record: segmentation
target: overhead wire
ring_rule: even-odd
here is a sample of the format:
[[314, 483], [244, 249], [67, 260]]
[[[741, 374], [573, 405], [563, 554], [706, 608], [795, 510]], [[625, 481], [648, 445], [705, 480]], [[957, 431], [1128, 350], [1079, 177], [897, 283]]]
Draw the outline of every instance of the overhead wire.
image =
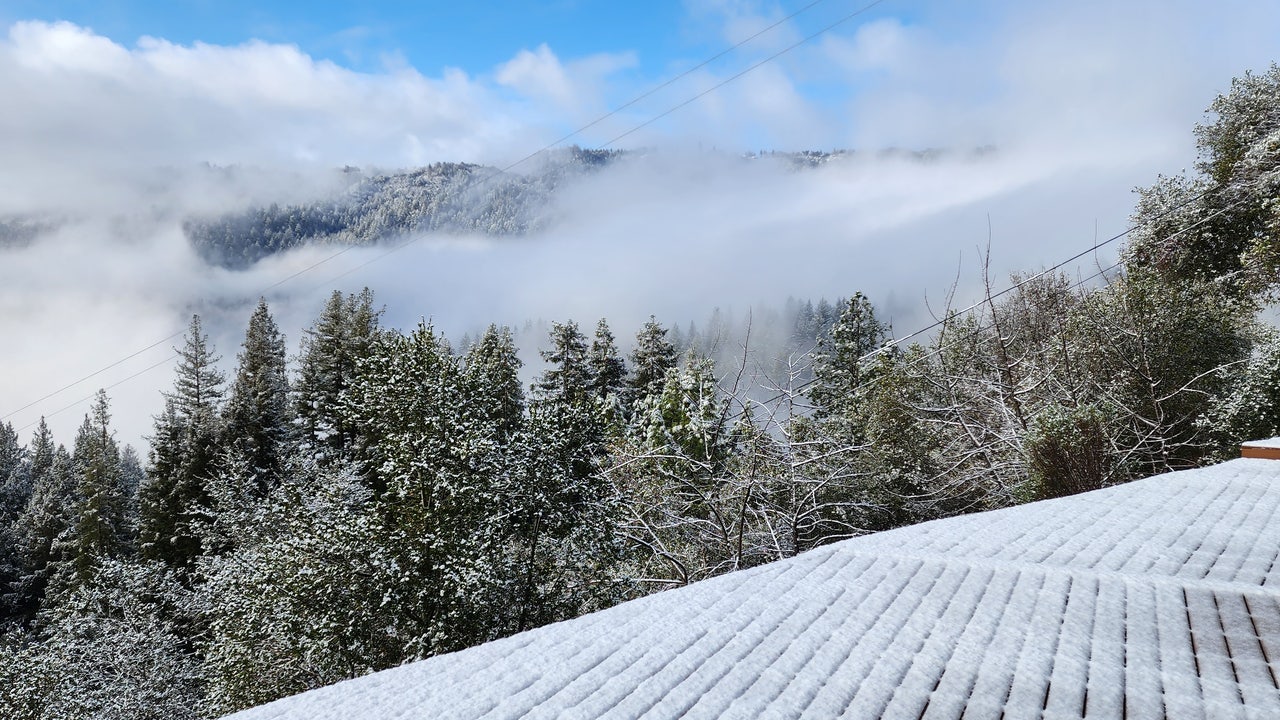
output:
[[[719, 82], [699, 92], [691, 97], [635, 126], [605, 142], [601, 147], [607, 148], [638, 131], [670, 115], [783, 55], [794, 50], [839, 26], [869, 11], [888, 0], [874, 0], [817, 31], [757, 62]], [[329, 279], [324, 285], [341, 279], [402, 249], [417, 242], [419, 236], [413, 236], [397, 244], [394, 244], [387, 250]], [[506, 173], [506, 169], [494, 174]]]
[[[1023, 278], [997, 293], [991, 294], [961, 310], [947, 313], [944, 317], [905, 336], [887, 341], [879, 347], [860, 356], [856, 361], [859, 365], [897, 348], [904, 342], [950, 322], [997, 299], [1055, 271], [1145, 226], [1158, 221], [1202, 198], [1210, 191], [1206, 190], [1187, 200], [1170, 207], [1155, 215], [1045, 270]], [[1175, 238], [1218, 217], [1243, 204], [1243, 197], [1186, 226], [1169, 235], [1166, 239]], [[1068, 290], [1075, 290], [1123, 265], [1123, 260], [1118, 261], [1070, 285]], [[948, 340], [940, 340], [936, 347], [907, 361], [904, 367], [911, 367], [944, 352]], [[765, 405], [778, 400], [790, 393], [801, 392], [817, 382], [816, 376], [759, 403]], [[952, 336], [950, 343], [965, 340], [993, 327], [980, 322], [958, 334], [959, 340]], [[854, 386], [850, 391], [855, 393], [868, 388], [877, 382], [877, 377]]]
[[[1024, 279], [990, 296], [976, 302], [960, 310], [955, 314], [964, 314], [1007, 294], [1026, 284], [1057, 271], [1071, 263], [1087, 256], [1112, 243], [1124, 238], [1137, 229], [1201, 200], [1209, 191], [1205, 190], [1165, 210], [1149, 220], [1130, 227], [1125, 230], [1097, 243], [1086, 249], [1054, 265]], [[924, 334], [944, 324], [948, 318], [942, 318], [900, 338], [893, 339], [888, 345], [871, 352], [866, 359], [885, 351], [890, 346], [894, 346]]]
[[[556, 147], [705, 67], [807, 11], [826, 0], [811, 0], [813, 1], [732, 45], [618, 106], [613, 108], [580, 127], [480, 179], [471, 189], [479, 188], [492, 179], [504, 175], [524, 163]], [[266, 287], [263, 292], [272, 290], [335, 259], [359, 246], [352, 244]], [[384, 257], [401, 248], [417, 241], [418, 236], [412, 236], [392, 250], [363, 263], [329, 280], [339, 279]], [[877, 0], [857, 11], [856, 15], [864, 12], [886, 0]], [[607, 147], [630, 132], [602, 146]], [[662, 115], [670, 114], [671, 109]]]
[[91, 394], [44, 415], [37, 419], [17, 428], [18, 433], [35, 426], [47, 418], [56, 416], [96, 397], [99, 391], [109, 390], [165, 365], [180, 357], [178, 354], [173, 354], [156, 363], [103, 387]]
[[126, 362], [142, 354], [182, 335], [186, 331], [178, 331], [147, 346], [113, 362], [95, 371], [61, 387], [20, 407], [5, 415], [0, 417], [1, 422], [15, 415], [78, 385]]

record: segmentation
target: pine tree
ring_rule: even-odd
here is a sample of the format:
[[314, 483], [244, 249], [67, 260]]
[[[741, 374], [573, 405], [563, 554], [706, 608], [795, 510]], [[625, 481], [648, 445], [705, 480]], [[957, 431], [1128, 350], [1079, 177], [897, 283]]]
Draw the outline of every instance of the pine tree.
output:
[[497, 510], [495, 479], [502, 471], [502, 444], [496, 427], [478, 409], [457, 359], [430, 326], [422, 324], [408, 337], [386, 334], [369, 351], [342, 402], [340, 420], [358, 431], [352, 438], [352, 454], [373, 490], [386, 524], [386, 548], [401, 569], [401, 580], [385, 595], [393, 606], [413, 609], [398, 628], [411, 656], [423, 657], [468, 646], [487, 636], [492, 622], [481, 599], [492, 584], [492, 536], [486, 519]]
[[193, 720], [204, 716], [200, 711], [201, 665], [187, 639], [182, 636], [181, 625], [192, 618], [190, 595], [160, 564], [104, 559], [91, 581], [64, 594], [57, 605], [41, 613], [40, 627], [33, 643], [0, 645], [0, 716], [8, 718], [98, 718], [114, 720], [143, 720], [154, 718]]
[[265, 301], [261, 298], [248, 324], [238, 367], [224, 415], [225, 444], [230, 451], [246, 459], [248, 471], [253, 475], [257, 488], [257, 497], [261, 498], [280, 481], [293, 428], [292, 423], [285, 355], [285, 341], [270, 313]]
[[412, 621], [436, 609], [434, 605], [399, 606], [394, 600], [407, 596], [416, 568], [397, 565], [392, 553], [391, 533], [368, 485], [349, 467], [334, 463], [320, 469], [310, 459], [290, 472], [289, 479], [260, 504], [256, 521], [229, 552], [210, 558], [204, 568], [209, 580], [201, 590], [208, 613], [208, 638], [203, 650], [207, 692], [205, 703], [210, 716], [219, 716], [333, 682], [398, 665], [410, 658], [404, 647]]
[[177, 413], [184, 418], [191, 418], [203, 412], [217, 408], [223, 396], [225, 378], [216, 366], [220, 359], [209, 345], [207, 336], [203, 331], [200, 315], [193, 315], [181, 349], [175, 349], [179, 360], [176, 372], [174, 390], [171, 395], [175, 400]]
[[594, 380], [589, 360], [586, 339], [574, 321], [564, 323], [554, 322], [550, 333], [551, 349], [540, 352], [543, 359], [548, 365], [533, 387], [541, 400], [583, 403], [590, 397], [589, 391]]
[[707, 483], [724, 476], [724, 467], [732, 451], [727, 401], [719, 396], [713, 361], [705, 357], [691, 357], [684, 367], [669, 370], [661, 394], [649, 398], [642, 406], [644, 412], [636, 417], [640, 435], [649, 447], [668, 458], [673, 472], [684, 478], [703, 478]]
[[121, 452], [120, 463], [121, 494], [125, 502], [125, 516], [128, 529], [128, 534], [136, 539], [138, 518], [138, 492], [146, 477], [146, 472], [142, 462], [136, 450], [130, 445], [126, 445]]
[[789, 299], [789, 306], [794, 303], [794, 309], [788, 308], [793, 313], [792, 330], [789, 338], [788, 351], [805, 353], [809, 352], [814, 348], [819, 336], [818, 318], [811, 300], [806, 300], [802, 303]]
[[345, 425], [339, 413], [339, 405], [343, 393], [356, 376], [358, 362], [367, 355], [379, 335], [378, 321], [381, 311], [374, 309], [372, 292], [366, 287], [361, 293], [344, 296], [336, 290], [330, 297], [320, 317], [304, 336], [299, 361], [299, 375], [294, 390], [294, 404], [299, 426], [299, 442], [311, 455], [324, 462], [336, 461], [345, 453], [355, 430]]
[[8, 621], [12, 613], [12, 605], [3, 598], [17, 579], [20, 568], [20, 560], [16, 536], [16, 521], [28, 503], [32, 489], [29, 467], [26, 457], [26, 449], [21, 445], [11, 424], [0, 422], [0, 627]]
[[34, 493], [34, 484], [48, 472], [53, 464], [57, 447], [54, 442], [44, 417], [41, 418], [37, 425], [29, 450], [29, 473]]
[[163, 560], [174, 567], [189, 567], [201, 551], [198, 534], [193, 524], [210, 507], [205, 483], [217, 472], [223, 434], [220, 419], [220, 401], [223, 395], [223, 377], [214, 364], [219, 360], [208, 345], [198, 317], [194, 315], [179, 358], [173, 393], [167, 393], [165, 410], [156, 420], [146, 478], [138, 490], [139, 517], [138, 540], [143, 558]]
[[498, 434], [503, 440], [511, 438], [522, 425], [525, 400], [518, 373], [521, 365], [510, 330], [491, 325], [476, 343], [471, 344], [463, 361], [464, 375], [470, 386], [470, 391], [482, 420], [495, 426]]
[[72, 458], [76, 476], [76, 507], [70, 549], [74, 570], [73, 584], [78, 587], [88, 583], [102, 560], [120, 556], [128, 542], [124, 515], [125, 507], [119, 451], [110, 428], [109, 403], [105, 392], [100, 390], [76, 437]]
[[626, 366], [618, 351], [614, 337], [605, 319], [602, 318], [598, 323], [589, 351], [588, 364], [592, 379], [591, 390], [596, 397], [605, 400], [611, 396], [619, 396], [624, 388], [626, 377]]
[[6, 597], [6, 604], [17, 619], [23, 622], [30, 621], [43, 599], [52, 569], [61, 558], [55, 547], [56, 540], [70, 531], [72, 524], [75, 489], [71, 460], [64, 448], [54, 446], [51, 433], [42, 417], [31, 443], [29, 473], [33, 490], [26, 506], [15, 521], [12, 530], [16, 559], [16, 577]]
[[0, 423], [0, 529], [10, 523], [24, 507], [31, 492], [29, 472], [26, 466], [26, 450], [21, 444], [17, 433], [10, 423]]
[[815, 378], [810, 395], [815, 404], [815, 417], [819, 419], [834, 417], [852, 420], [861, 397], [865, 394], [863, 386], [869, 365], [865, 355], [879, 348], [889, 336], [888, 327], [876, 318], [873, 305], [862, 293], [856, 293], [846, 304], [831, 332], [830, 339], [822, 343], [815, 357]]
[[633, 406], [649, 397], [661, 394], [668, 372], [676, 366], [677, 357], [674, 347], [666, 338], [668, 330], [663, 328], [652, 315], [636, 336], [636, 342], [631, 356], [632, 374], [628, 381], [628, 405]]
[[613, 532], [621, 506], [599, 467], [605, 456], [603, 420], [596, 404], [562, 399], [540, 399], [531, 404], [527, 429], [520, 437], [511, 471], [504, 478], [501, 495], [501, 532], [507, 543], [507, 594], [493, 609], [506, 617], [503, 633], [516, 632], [572, 617], [612, 604], [620, 599], [619, 588], [607, 582], [621, 553]]

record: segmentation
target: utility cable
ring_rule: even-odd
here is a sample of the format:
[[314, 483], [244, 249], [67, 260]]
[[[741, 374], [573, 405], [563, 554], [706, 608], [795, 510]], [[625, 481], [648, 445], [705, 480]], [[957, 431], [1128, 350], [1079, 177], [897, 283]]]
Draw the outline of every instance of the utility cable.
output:
[[126, 362], [142, 354], [182, 335], [185, 330], [174, 333], [153, 343], [87, 375], [28, 403], [3, 416], [0, 416], [0, 421], [6, 420], [16, 414], [30, 408], [94, 377]]
[[[900, 346], [903, 342], [943, 325], [1056, 270], [1146, 225], [1153, 223], [1203, 197], [1209, 191], [1205, 191], [1191, 199], [1166, 209], [1153, 217], [1135, 225], [1050, 268], [1017, 281], [1005, 289], [990, 295], [958, 312], [949, 312], [947, 316], [905, 336], [888, 341], [878, 348], [862, 355], [856, 361], [859, 365]], [[1242, 204], [1246, 198], [1242, 198], [1169, 235], [1166, 239], [1173, 239], [1226, 213]], [[1122, 266], [1123, 261], [1118, 261], [1067, 287], [1074, 290]], [[908, 361], [904, 367], [911, 367], [941, 353], [947, 346], [947, 340], [940, 340], [937, 347]], [[980, 322], [973, 327], [951, 338], [950, 343], [968, 339], [992, 327]], [[802, 382], [795, 387], [762, 402], [768, 404], [780, 399], [789, 393], [800, 392], [817, 382], [817, 377]], [[849, 392], [858, 392], [871, 386], [879, 380], [873, 378], [852, 388]]]
[[[1041, 278], [1118, 240], [1125, 237], [1134, 231], [1198, 201], [1208, 194], [1210, 190], [1206, 190], [1165, 210], [1149, 220], [1144, 221], [1093, 245], [1079, 253], [1033, 275], [1029, 276], [1005, 289], [972, 304], [953, 314], [962, 315], [1015, 290], [1025, 284]], [[862, 359], [869, 359], [891, 347], [919, 336], [945, 323], [947, 317], [936, 321], [900, 338], [896, 338]], [[1191, 226], [1175, 234], [1179, 234], [1195, 226]], [[1213, 217], [1227, 210], [1223, 209]]]
[[[151, 371], [167, 364], [181, 356], [173, 354], [158, 362], [104, 387], [100, 389], [103, 391], [112, 389]], [[92, 399], [97, 395], [97, 390], [93, 394], [89, 395], [51, 412], [41, 416], [41, 420], [55, 416], [74, 408]], [[26, 430], [38, 424], [40, 420], [35, 420], [17, 429], [17, 433]]]

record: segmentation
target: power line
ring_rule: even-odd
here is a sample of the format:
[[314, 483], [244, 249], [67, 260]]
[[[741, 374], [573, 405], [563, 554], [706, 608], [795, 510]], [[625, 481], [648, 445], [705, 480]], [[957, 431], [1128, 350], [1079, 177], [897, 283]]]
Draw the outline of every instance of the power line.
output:
[[[178, 358], [179, 354], [173, 354], [156, 363], [102, 388], [103, 391], [111, 389], [123, 384], [157, 368], [167, 364]], [[60, 414], [94, 398], [98, 393], [94, 393], [40, 417], [42, 418], [53, 417]], [[38, 420], [29, 423], [17, 429], [17, 433], [38, 425]]]
[[[964, 314], [1017, 289], [1023, 285], [1045, 276], [1110, 244], [1128, 235], [1139, 228], [1187, 206], [1203, 198], [1210, 191], [1206, 190], [1162, 212], [1155, 217], [1133, 226], [1102, 241], [1053, 266], [1026, 278], [1000, 291], [961, 310], [957, 314]], [[869, 359], [891, 347], [919, 336], [945, 323], [947, 317], [936, 321], [900, 338], [896, 338], [885, 346], [874, 351], [861, 360]], [[1190, 229], [1196, 225], [1192, 225], [1169, 237], [1174, 237]], [[1214, 215], [1220, 215], [1232, 206], [1228, 206]]]
[[[472, 189], [482, 187], [491, 180], [540, 155], [701, 69], [812, 8], [825, 0], [814, 0], [801, 8], [662, 83], [646, 91], [625, 103], [612, 109], [577, 129], [480, 179]], [[675, 106], [605, 143], [600, 147], [609, 147], [619, 140], [663, 117], [667, 116], [711, 92], [859, 15], [863, 14], [886, 0], [875, 0], [847, 16], [720, 83]], [[389, 250], [353, 267], [326, 281], [325, 286], [419, 241], [420, 236], [414, 235], [399, 243], [392, 246]], [[269, 286], [266, 290], [271, 290], [324, 264], [354, 249], [355, 245], [348, 246], [312, 264]]]
[[0, 421], [5, 420], [22, 411], [28, 409], [104, 372], [120, 365], [162, 344], [181, 336], [184, 331], [178, 331], [122, 358], [114, 362], [37, 399], [5, 415], [0, 417]]
[[835, 28], [867, 12], [887, 0], [875, 0], [846, 15], [832, 23], [735, 74], [715, 84], [701, 92], [619, 135], [608, 141], [604, 146], [609, 146], [651, 124], [677, 111], [768, 63], [802, 46]]
[[[1150, 218], [1059, 263], [1053, 267], [1019, 280], [1003, 290], [990, 295], [960, 311], [948, 313], [947, 316], [905, 336], [888, 341], [880, 347], [859, 357], [856, 362], [860, 364], [898, 347], [906, 340], [913, 338], [953, 320], [1050, 273], [1148, 224], [1153, 223], [1203, 197], [1209, 192], [1205, 191], [1191, 199], [1175, 205]], [[1220, 216], [1242, 204], [1246, 198], [1242, 198], [1169, 235], [1166, 239], [1173, 239]], [[1118, 261], [1067, 287], [1074, 290], [1122, 266], [1123, 261]], [[946, 341], [940, 340], [937, 347], [908, 361], [905, 367], [911, 367], [941, 353], [946, 347]], [[952, 338], [951, 342], [970, 338], [993, 327], [980, 323]], [[788, 392], [801, 392], [818, 381], [816, 377], [801, 383]], [[872, 386], [878, 379], [874, 377], [852, 388], [850, 392], [857, 392]], [[781, 393], [761, 403], [766, 404], [782, 398], [787, 393]]]
[[[503, 174], [614, 116], [773, 30], [825, 1], [813, 0], [806, 5], [622, 104], [558, 139], [480, 179], [475, 187], [480, 187], [490, 180]], [[0, 417], [3, 421], [121, 364], [182, 335], [184, 331], [178, 331], [91, 373], [32, 401]], [[263, 288], [259, 294], [264, 295], [296, 278], [311, 272], [360, 246], [349, 245]], [[396, 246], [389, 251], [344, 272], [326, 282], [331, 283], [416, 241], [416, 236]], [[788, 51], [885, 1], [876, 0], [851, 15], [783, 51]], [[729, 79], [735, 79], [782, 54], [778, 53]], [[689, 100], [657, 116], [663, 117], [693, 101]], [[713, 90], [724, 85], [727, 81], [719, 84]], [[694, 100], [710, 91], [695, 96]]]
[[[733, 45], [615, 108], [585, 125], [542, 148], [518, 160], [499, 171], [503, 174], [516, 166], [566, 141], [677, 82], [737, 49], [823, 2], [823, 0], [814, 0], [796, 11], [771, 24]], [[885, 0], [878, 0], [855, 13], [860, 14]], [[611, 140], [606, 146], [612, 144]]]
[[[697, 101], [711, 93], [819, 37], [837, 27], [869, 11], [888, 0], [874, 0], [798, 41], [734, 74], [725, 79], [637, 125], [604, 143], [601, 147], [605, 148]], [[750, 37], [733, 47], [696, 66], [636, 99], [610, 112], [549, 146], [527, 156], [516, 163], [524, 162], [614, 114], [622, 109], [686, 76], [732, 50], [817, 4], [813, 2], [798, 11]], [[329, 279], [324, 285], [330, 284], [417, 242], [420, 236], [413, 236], [400, 243], [392, 245], [388, 250]], [[487, 177], [492, 177], [507, 172], [513, 164]], [[326, 258], [323, 263], [333, 258]]]

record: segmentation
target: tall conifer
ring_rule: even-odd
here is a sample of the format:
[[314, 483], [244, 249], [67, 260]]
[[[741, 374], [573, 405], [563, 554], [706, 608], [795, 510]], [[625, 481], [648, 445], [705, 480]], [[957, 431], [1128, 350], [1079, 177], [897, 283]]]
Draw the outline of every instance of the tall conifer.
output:
[[173, 392], [167, 393], [165, 410], [156, 420], [146, 478], [138, 490], [139, 516], [138, 540], [142, 557], [163, 560], [175, 567], [188, 567], [200, 553], [200, 541], [194, 523], [208, 508], [207, 482], [216, 473], [221, 442], [220, 403], [224, 393], [223, 376], [216, 366], [219, 359], [209, 346], [198, 315], [193, 317], [181, 348]]
[[367, 287], [360, 293], [345, 296], [334, 290], [317, 322], [304, 334], [299, 362], [299, 375], [294, 391], [294, 400], [302, 447], [317, 459], [327, 462], [337, 460], [346, 453], [355, 430], [345, 424], [339, 410], [340, 398], [356, 377], [358, 362], [368, 355], [379, 333], [378, 321], [381, 311], [374, 309], [372, 292]]
[[260, 299], [248, 325], [238, 366], [224, 414], [224, 428], [227, 448], [245, 460], [248, 471], [253, 474], [258, 496], [262, 497], [280, 481], [292, 432], [288, 381], [286, 373], [285, 341], [270, 313], [265, 300]]

